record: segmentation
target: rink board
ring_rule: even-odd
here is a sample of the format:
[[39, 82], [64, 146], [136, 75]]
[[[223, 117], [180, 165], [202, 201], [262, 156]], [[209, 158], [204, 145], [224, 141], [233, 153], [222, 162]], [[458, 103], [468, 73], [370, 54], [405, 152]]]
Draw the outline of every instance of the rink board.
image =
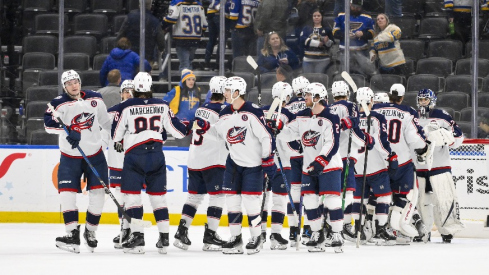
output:
[[[62, 218], [57, 190], [57, 168], [59, 164], [60, 154], [58, 146], [0, 146], [0, 222], [23, 222], [62, 223]], [[489, 146], [485, 144], [465, 144], [451, 152], [453, 175], [460, 204], [460, 215], [463, 221], [481, 229], [489, 214], [489, 163], [488, 159], [489, 151]], [[188, 178], [187, 165], [188, 148], [165, 148], [164, 153], [166, 158], [167, 170], [168, 207], [172, 224], [177, 224], [180, 217], [180, 212], [187, 196], [187, 182]], [[115, 205], [107, 195], [101, 222], [106, 223], [118, 223]], [[88, 202], [88, 195], [84, 192], [78, 195], [78, 205], [80, 213], [80, 220], [83, 221]], [[154, 221], [148, 197], [143, 195], [145, 219]], [[194, 224], [203, 224], [206, 220], [205, 215], [206, 207], [199, 207]], [[220, 225], [227, 225], [227, 217], [223, 217]], [[203, 204], [207, 206], [207, 197]]]

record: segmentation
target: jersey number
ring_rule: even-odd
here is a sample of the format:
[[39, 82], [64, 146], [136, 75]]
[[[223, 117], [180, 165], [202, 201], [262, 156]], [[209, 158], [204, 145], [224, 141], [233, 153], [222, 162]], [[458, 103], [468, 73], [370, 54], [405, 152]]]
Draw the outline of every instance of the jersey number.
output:
[[400, 139], [400, 134], [402, 121], [395, 119], [389, 121], [388, 134], [388, 139], [390, 143], [398, 143]]
[[242, 14], [242, 24], [246, 26], [251, 24], [254, 20], [257, 9], [255, 7], [247, 6], [243, 6], [242, 9], [243, 9]]
[[156, 125], [160, 123], [161, 117], [159, 116], [154, 116], [148, 119], [144, 117], [139, 117], [134, 120], [135, 124], [135, 133], [139, 133], [146, 130], [150, 130], [158, 132], [160, 131], [160, 127]]
[[181, 19], [186, 23], [186, 27], [182, 29], [183, 33], [190, 35], [194, 34], [200, 36], [202, 33], [201, 19], [200, 15], [194, 15], [192, 18], [188, 15], [183, 15]]
[[203, 137], [204, 138], [202, 134], [198, 134], [199, 133], [193, 132], [197, 135], [198, 135], [198, 139], [192, 139], [191, 143], [194, 145], [198, 145], [196, 146], [202, 145], [203, 141]]

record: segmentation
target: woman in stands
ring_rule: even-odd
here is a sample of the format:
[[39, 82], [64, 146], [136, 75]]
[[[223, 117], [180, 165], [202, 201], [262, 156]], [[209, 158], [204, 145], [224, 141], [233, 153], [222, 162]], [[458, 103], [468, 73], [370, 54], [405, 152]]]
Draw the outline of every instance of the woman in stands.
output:
[[275, 32], [271, 32], [266, 36], [264, 45], [261, 51], [262, 55], [259, 56], [258, 61], [259, 68], [261, 73], [273, 71], [281, 65], [279, 64], [286, 64], [290, 66], [294, 70], [299, 68], [299, 60], [295, 53], [292, 52], [285, 44], [284, 40]]
[[407, 70], [404, 55], [399, 42], [402, 33], [400, 28], [394, 24], [390, 24], [388, 16], [382, 13], [377, 16], [374, 29], [376, 33], [370, 53], [371, 62], [375, 62], [378, 57], [379, 61], [379, 72], [382, 74], [393, 74], [406, 76]]
[[322, 15], [318, 9], [313, 12], [312, 18], [313, 23], [303, 28], [300, 38], [300, 42], [301, 50], [304, 54], [303, 65], [303, 73], [323, 73], [330, 62], [330, 57], [329, 53], [331, 47], [334, 43], [332, 31], [329, 27], [322, 26]]

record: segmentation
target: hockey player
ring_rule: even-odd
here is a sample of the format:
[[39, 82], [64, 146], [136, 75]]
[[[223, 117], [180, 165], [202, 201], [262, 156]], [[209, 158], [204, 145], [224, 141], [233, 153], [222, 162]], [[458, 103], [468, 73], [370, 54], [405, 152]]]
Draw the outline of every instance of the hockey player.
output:
[[[365, 183], [364, 204], [366, 204], [371, 189], [376, 199], [375, 214], [376, 218], [375, 223], [376, 233], [374, 237], [374, 242], [378, 245], [396, 245], [396, 238], [390, 231], [386, 229], [392, 193], [390, 188], [389, 175], [395, 176], [398, 167], [397, 154], [393, 152], [387, 139], [387, 129], [385, 117], [376, 111], [371, 111], [369, 117], [367, 117], [362, 107], [362, 101], [369, 110], [372, 109], [374, 93], [369, 87], [363, 87], [357, 90], [356, 100], [360, 105], [360, 128], [367, 133], [375, 138], [376, 142], [373, 148], [368, 155], [368, 160], [365, 156], [365, 149], [363, 146], [358, 152], [358, 159], [356, 164], [357, 170], [357, 174], [355, 175], [356, 185], [353, 216], [355, 216], [357, 231], [361, 227], [358, 221], [359, 214], [363, 215], [361, 203], [362, 188], [366, 176]], [[363, 173], [366, 164], [365, 176]], [[370, 121], [370, 127], [367, 126]]]
[[[459, 206], [451, 171], [449, 148], [455, 149], [461, 145], [464, 138], [461, 130], [451, 116], [443, 110], [434, 108], [436, 104], [436, 95], [431, 89], [423, 89], [418, 92], [417, 100], [420, 118], [419, 122], [424, 128], [426, 136], [430, 136], [437, 132], [441, 133], [443, 138], [440, 142], [436, 141], [436, 146], [434, 150], [432, 170], [428, 170], [425, 164], [416, 163], [416, 172], [418, 177], [419, 187], [419, 194], [418, 209], [425, 224], [430, 230], [434, 222], [445, 243], [450, 243], [453, 235], [462, 230], [464, 226], [460, 220], [459, 213]], [[424, 241], [427, 241], [425, 236]]]
[[327, 103], [327, 91], [323, 84], [315, 82], [307, 86], [305, 93], [306, 109], [298, 113], [295, 120], [291, 121], [276, 138], [286, 141], [292, 141], [300, 139], [304, 150], [304, 159], [301, 191], [307, 216], [310, 222], [312, 233], [310, 240], [307, 244], [309, 252], [324, 252], [323, 244], [325, 240], [324, 232], [321, 228], [321, 214], [319, 208], [319, 195], [325, 195], [324, 207], [328, 209], [332, 226], [331, 245], [337, 253], [342, 252], [343, 240], [341, 232], [343, 225], [343, 212], [341, 208], [341, 170], [342, 165], [341, 158], [338, 152], [339, 145], [340, 123], [338, 116], [332, 113], [330, 109], [326, 107]]
[[374, 94], [374, 104], [381, 103], [389, 103], [389, 97], [387, 93], [383, 92], [379, 92]]
[[[165, 130], [169, 132], [176, 138], [184, 138], [188, 132], [188, 127], [175, 117], [167, 103], [160, 99], [152, 98], [151, 88], [152, 84], [151, 76], [145, 72], [139, 72], [134, 79], [135, 88], [134, 97], [119, 105], [117, 112], [121, 113], [113, 134], [114, 146], [117, 152], [125, 152], [122, 177], [121, 191], [124, 195], [124, 204], [129, 216], [140, 220], [143, 215], [141, 196], [141, 191], [144, 182], [146, 186], [146, 192], [152, 205], [159, 233], [159, 239], [156, 245], [160, 254], [166, 254], [166, 249], [169, 245], [169, 218], [166, 199], [166, 169], [165, 158], [162, 151], [163, 134]], [[145, 242], [143, 228], [137, 225], [131, 224], [131, 234], [127, 242], [122, 244], [125, 253], [144, 253]]]
[[[124, 154], [115, 151], [113, 139], [109, 138], [108, 143], [108, 153], [107, 157], [109, 172], [109, 179], [110, 187], [113, 188], [112, 194], [113, 193], [119, 203], [123, 206], [123, 201], [121, 192], [122, 172], [124, 158]], [[118, 111], [118, 105], [123, 104], [128, 98], [133, 98], [134, 88], [134, 80], [125, 80], [121, 85], [120, 89], [121, 103], [117, 104], [107, 110], [112, 119], [112, 126], [115, 127], [121, 114]], [[122, 213], [118, 213], [121, 224], [121, 233], [116, 236], [113, 240], [114, 246], [117, 250], [122, 248], [122, 243], [126, 241], [129, 237], [130, 232], [129, 223], [122, 217]]]
[[[199, 206], [203, 201], [205, 194], [209, 194], [209, 205], [207, 209], [207, 222], [205, 229], [203, 241], [204, 242], [203, 251], [221, 251], [223, 242], [216, 232], [219, 225], [223, 207], [225, 202], [225, 196], [222, 192], [222, 184], [226, 160], [228, 153], [223, 140], [218, 141], [206, 138], [206, 134], [197, 129], [193, 132], [191, 144], [189, 148], [188, 167], [189, 180], [188, 185], [188, 193], [187, 200], [183, 206], [182, 215], [175, 237], [174, 245], [181, 249], [187, 250], [191, 242], [188, 237], [188, 230]], [[211, 124], [216, 123], [219, 118], [219, 112], [225, 107], [224, 102], [225, 99], [223, 94], [226, 77], [222, 76], [216, 76], [210, 79], [209, 85], [212, 93], [210, 102], [197, 109], [195, 114], [196, 118], [206, 121]]]
[[[108, 168], [102, 149], [102, 138], [100, 128], [110, 132], [111, 121], [100, 94], [89, 90], [81, 90], [81, 80], [79, 74], [72, 70], [64, 71], [61, 77], [61, 84], [65, 92], [51, 101], [54, 110], [48, 109], [44, 115], [44, 122], [45, 128], [48, 133], [59, 135], [59, 145], [61, 153], [58, 175], [58, 191], [60, 195], [60, 202], [66, 229], [68, 235], [56, 238], [56, 246], [61, 249], [79, 254], [80, 236], [80, 226], [78, 222], [78, 212], [76, 195], [81, 192], [81, 178], [84, 173], [87, 179], [87, 189], [89, 193], [89, 204], [87, 209], [85, 231], [83, 235], [88, 248], [92, 253], [97, 246], [95, 230], [97, 230], [105, 200], [104, 188], [88, 165], [77, 148], [81, 148], [104, 182], [108, 183]], [[58, 118], [64, 123], [70, 133], [66, 134]]]
[[273, 178], [276, 168], [273, 158], [273, 140], [265, 125], [263, 111], [255, 104], [245, 101], [246, 83], [241, 77], [229, 77], [225, 83], [225, 93], [226, 101], [231, 104], [221, 111], [219, 120], [211, 128], [209, 122], [197, 118], [198, 124], [202, 131], [209, 131], [205, 136], [224, 139], [230, 153], [226, 161], [226, 169], [224, 174], [223, 191], [226, 195], [226, 200], [231, 237], [229, 241], [222, 246], [224, 254], [243, 254], [243, 244], [241, 232], [242, 214], [241, 203], [243, 203], [248, 216], [251, 238], [246, 247], [248, 254], [254, 254], [260, 251], [263, 241], [261, 237], [261, 220], [260, 213], [261, 205], [262, 183], [265, 173], [269, 178]]
[[432, 155], [432, 147], [430, 143], [426, 141], [423, 129], [418, 125], [417, 113], [413, 108], [406, 105], [401, 105], [406, 90], [402, 84], [393, 84], [390, 90], [389, 95], [390, 103], [375, 104], [373, 110], [385, 116], [387, 122], [388, 140], [391, 144], [391, 149], [398, 154], [399, 167], [395, 176], [390, 177], [391, 188], [393, 193], [393, 205], [390, 220], [390, 224], [392, 228], [398, 231], [397, 240], [398, 243], [404, 239], [406, 244], [410, 243], [406, 237], [413, 237], [419, 234], [411, 224], [411, 219], [417, 202], [418, 192], [418, 187], [415, 176], [415, 170], [410, 151], [415, 150], [418, 156], [423, 162], [430, 163]]

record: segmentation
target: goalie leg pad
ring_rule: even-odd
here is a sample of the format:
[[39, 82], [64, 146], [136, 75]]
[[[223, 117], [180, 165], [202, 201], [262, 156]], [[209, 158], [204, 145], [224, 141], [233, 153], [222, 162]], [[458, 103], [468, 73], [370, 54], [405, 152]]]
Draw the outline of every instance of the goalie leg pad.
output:
[[419, 198], [417, 206], [418, 210], [423, 221], [428, 231], [431, 231], [434, 221], [433, 211], [432, 192], [428, 192], [429, 179], [428, 182], [425, 177], [418, 177], [419, 189], [420, 190], [419, 194]]

